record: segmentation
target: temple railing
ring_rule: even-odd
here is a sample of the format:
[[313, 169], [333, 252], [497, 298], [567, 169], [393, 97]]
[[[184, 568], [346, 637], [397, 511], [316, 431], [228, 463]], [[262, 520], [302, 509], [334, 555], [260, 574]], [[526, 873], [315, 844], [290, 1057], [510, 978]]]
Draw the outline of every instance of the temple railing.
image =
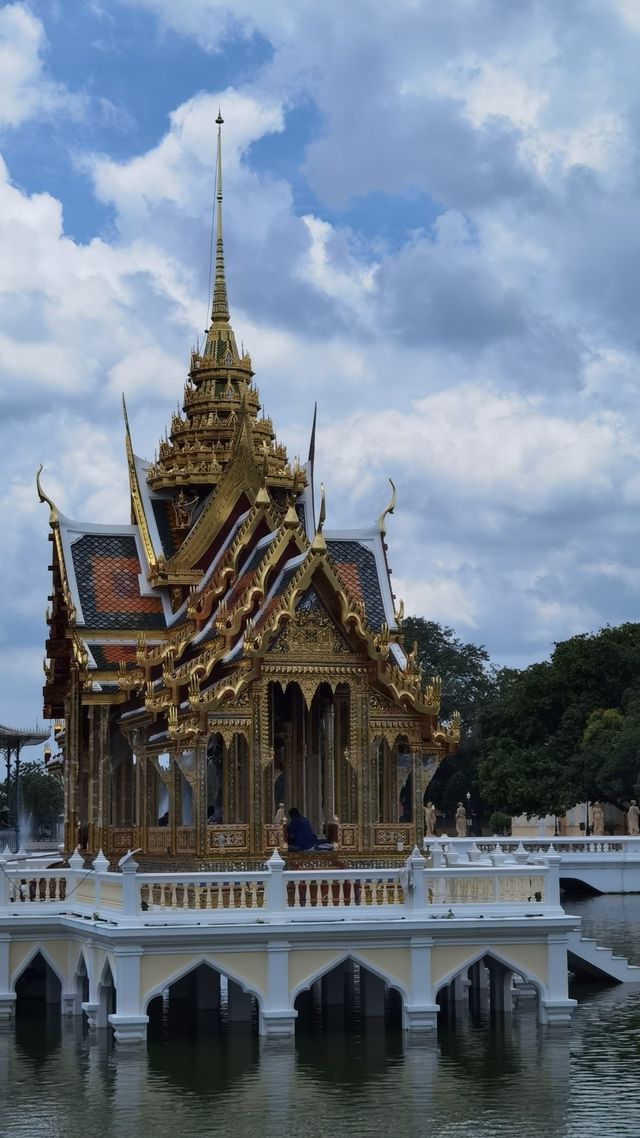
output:
[[7, 851], [0, 859], [0, 917], [61, 913], [119, 925], [211, 924], [317, 922], [466, 917], [503, 917], [533, 915], [560, 915], [558, 857], [537, 858], [525, 865], [503, 856], [502, 864], [493, 865], [488, 856], [482, 864], [447, 865], [440, 850], [427, 860], [416, 848], [401, 867], [378, 868], [289, 870], [276, 850], [261, 870], [176, 873], [140, 873], [131, 853], [121, 860], [118, 873], [111, 870], [107, 859], [99, 855], [88, 869], [77, 852], [69, 860], [69, 868], [44, 870], [12, 861]]
[[447, 859], [467, 856], [473, 861], [479, 855], [506, 854], [524, 860], [529, 855], [577, 855], [608, 854], [631, 859], [640, 859], [640, 836], [598, 836], [580, 837], [571, 836], [527, 837], [487, 837], [451, 838], [446, 836], [424, 839], [423, 848], [425, 855], [435, 849], [441, 850]]

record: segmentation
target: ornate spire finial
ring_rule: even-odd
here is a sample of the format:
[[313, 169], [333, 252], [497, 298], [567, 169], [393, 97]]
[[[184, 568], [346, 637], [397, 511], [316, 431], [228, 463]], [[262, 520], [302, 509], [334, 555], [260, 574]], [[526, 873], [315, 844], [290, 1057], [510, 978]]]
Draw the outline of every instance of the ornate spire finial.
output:
[[218, 115], [215, 121], [218, 127], [217, 148], [216, 195], [216, 241], [215, 274], [213, 292], [211, 319], [212, 324], [229, 322], [229, 311], [225, 277], [223, 243], [222, 220], [222, 168], [221, 127], [224, 121], [219, 110]]

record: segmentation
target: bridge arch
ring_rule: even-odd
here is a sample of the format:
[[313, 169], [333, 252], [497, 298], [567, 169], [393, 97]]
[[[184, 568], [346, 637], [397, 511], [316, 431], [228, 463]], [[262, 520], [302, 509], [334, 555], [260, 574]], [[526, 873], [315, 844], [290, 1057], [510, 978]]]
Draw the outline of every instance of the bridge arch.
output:
[[246, 994], [256, 999], [259, 1010], [263, 1010], [264, 992], [257, 984], [250, 983], [247, 978], [210, 954], [200, 954], [177, 966], [168, 964], [168, 971], [150, 987], [144, 990], [141, 999], [141, 1006], [144, 1014], [148, 1013], [149, 1005], [153, 999], [162, 995], [164, 991], [194, 973], [203, 965], [218, 975], [236, 984]]
[[12, 981], [16, 999], [16, 1014], [29, 1008], [42, 1010], [55, 1005], [59, 1011], [61, 1007], [64, 978], [49, 953], [45, 952], [40, 945], [36, 945], [18, 967]]
[[513, 1006], [512, 981], [513, 976], [519, 977], [535, 990], [538, 1012], [540, 1016], [547, 996], [547, 985], [532, 969], [509, 955], [498, 950], [493, 946], [489, 948], [482, 948], [463, 962], [456, 965], [434, 983], [435, 1000], [441, 1010], [445, 1001], [451, 998], [450, 994], [453, 988], [454, 1001], [465, 997], [466, 993], [459, 994], [455, 989], [456, 981], [469, 978], [472, 990], [479, 982], [479, 973], [474, 977], [472, 970], [477, 965], [486, 965], [489, 972], [489, 990], [492, 1010], [500, 1012], [511, 1011]]
[[38, 955], [41, 956], [46, 966], [50, 969], [57, 979], [63, 988], [66, 978], [56, 962], [48, 951], [43, 943], [37, 941], [17, 967], [11, 979], [11, 990], [16, 992], [16, 985], [28, 968], [32, 966]]
[[96, 987], [96, 991], [98, 1008], [96, 1018], [96, 1026], [100, 1028], [106, 1028], [109, 1022], [108, 1016], [117, 1012], [117, 989], [110, 959], [105, 959]]
[[298, 996], [311, 988], [313, 984], [327, 976], [337, 968], [348, 962], [352, 962], [365, 969], [381, 980], [390, 988], [398, 992], [403, 1002], [408, 998], [407, 989], [397, 976], [389, 970], [382, 969], [377, 963], [369, 961], [368, 957], [353, 950], [348, 950], [337, 954], [331, 959], [325, 961], [312, 970], [291, 989], [290, 994], [291, 1007]]

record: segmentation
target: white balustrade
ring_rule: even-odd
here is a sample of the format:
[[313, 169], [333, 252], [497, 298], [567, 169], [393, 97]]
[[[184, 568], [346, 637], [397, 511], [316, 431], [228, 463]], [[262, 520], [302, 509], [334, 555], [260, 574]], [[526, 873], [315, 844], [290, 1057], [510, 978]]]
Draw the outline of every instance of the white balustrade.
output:
[[561, 858], [554, 853], [518, 864], [516, 850], [494, 850], [490, 855], [479, 841], [474, 859], [445, 864], [441, 844], [427, 860], [416, 849], [402, 867], [375, 868], [288, 870], [284, 861], [276, 851], [262, 870], [237, 872], [140, 873], [132, 855], [124, 855], [118, 872], [111, 871], [106, 858], [99, 854], [91, 868], [85, 868], [81, 856], [72, 856], [69, 869], [29, 869], [0, 856], [0, 911], [17, 916], [34, 910], [64, 912], [115, 924], [132, 925], [226, 923], [285, 923], [289, 922], [435, 918], [439, 916], [522, 915], [533, 912], [560, 913], [558, 868]]

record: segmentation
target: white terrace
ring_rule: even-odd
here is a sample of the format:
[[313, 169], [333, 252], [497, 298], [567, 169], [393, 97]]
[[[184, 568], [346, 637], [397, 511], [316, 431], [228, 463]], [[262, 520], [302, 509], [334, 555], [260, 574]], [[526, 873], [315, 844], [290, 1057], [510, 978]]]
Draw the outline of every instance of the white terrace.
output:
[[400, 994], [405, 1029], [429, 1031], [435, 1027], [439, 1005], [449, 991], [490, 978], [493, 1004], [498, 1011], [511, 1006], [512, 977], [518, 977], [537, 993], [540, 1019], [548, 1023], [567, 1022], [574, 1004], [567, 992], [567, 942], [580, 920], [564, 915], [559, 898], [559, 857], [531, 855], [522, 862], [500, 851], [448, 866], [437, 843], [427, 859], [415, 850], [403, 865], [386, 868], [288, 870], [276, 851], [263, 869], [249, 872], [143, 873], [129, 853], [113, 873], [102, 855], [87, 869], [77, 853], [65, 869], [26, 868], [4, 857], [0, 863], [0, 1013], [11, 1016], [22, 977], [36, 957], [45, 963], [65, 1014], [86, 1013], [91, 1026], [113, 1026], [118, 1043], [141, 1042], [146, 1036], [149, 1004], [190, 977], [198, 979], [197, 1007], [219, 1007], [221, 976], [235, 1015], [247, 1014], [250, 998], [257, 1004], [259, 1031], [264, 1036], [289, 1036], [295, 1031], [296, 998], [321, 980], [323, 993], [340, 991], [346, 969], [356, 967], [363, 999], [373, 1015], [382, 1013], [385, 988]]

